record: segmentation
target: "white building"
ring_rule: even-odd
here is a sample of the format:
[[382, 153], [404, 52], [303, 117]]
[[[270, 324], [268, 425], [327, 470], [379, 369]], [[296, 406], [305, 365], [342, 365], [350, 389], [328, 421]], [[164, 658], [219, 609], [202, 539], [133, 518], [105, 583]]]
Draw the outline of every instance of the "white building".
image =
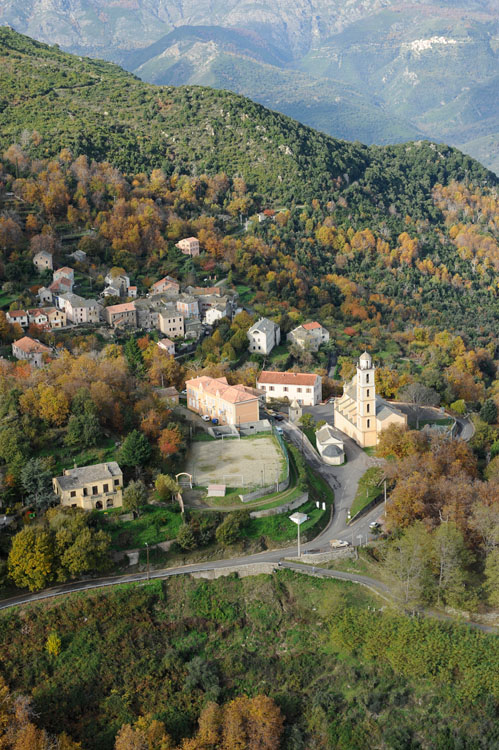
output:
[[68, 294], [59, 295], [58, 302], [59, 307], [65, 311], [67, 317], [67, 321], [74, 324], [87, 323], [99, 323], [99, 306], [96, 300], [87, 300], [75, 294], [72, 293]]
[[17, 323], [23, 328], [28, 327], [29, 323], [28, 312], [23, 310], [13, 310], [6, 313], [6, 318], [8, 322], [12, 324]]
[[158, 341], [158, 347], [173, 357], [175, 354], [175, 346], [174, 342], [167, 338], [165, 338]]
[[333, 429], [330, 425], [326, 424], [315, 432], [317, 448], [324, 462], [331, 465], [341, 465], [345, 459], [344, 445], [341, 439], [335, 437]]
[[265, 396], [267, 402], [273, 399], [283, 400], [287, 399], [291, 402], [295, 399], [300, 406], [314, 406], [321, 402], [322, 398], [322, 380], [320, 376], [313, 373], [305, 373], [262, 371], [257, 380], [257, 387]]
[[264, 354], [266, 355], [270, 353], [274, 347], [279, 345], [280, 341], [280, 327], [275, 323], [266, 318], [261, 318], [249, 329], [247, 334], [249, 341], [249, 352]]
[[40, 367], [44, 364], [44, 359], [51, 353], [51, 349], [43, 344], [39, 341], [30, 337], [26, 336], [12, 343], [12, 353], [14, 357], [20, 360], [26, 360], [36, 367]]

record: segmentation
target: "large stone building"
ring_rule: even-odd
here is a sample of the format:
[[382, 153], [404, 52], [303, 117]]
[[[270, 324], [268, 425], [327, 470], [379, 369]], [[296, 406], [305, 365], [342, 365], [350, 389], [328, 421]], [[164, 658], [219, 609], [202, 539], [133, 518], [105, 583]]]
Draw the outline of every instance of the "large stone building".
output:
[[88, 466], [65, 470], [63, 476], [53, 478], [53, 489], [63, 506], [78, 507], [87, 510], [97, 510], [122, 506], [123, 474], [116, 461]]
[[377, 444], [379, 433], [393, 423], [406, 426], [408, 417], [376, 394], [375, 385], [375, 369], [370, 354], [364, 352], [359, 359], [356, 372], [349, 384], [345, 382], [343, 395], [335, 401], [334, 412], [334, 419], [335, 427], [352, 438], [362, 447], [371, 447]]
[[257, 388], [264, 395], [267, 402], [273, 399], [282, 400], [287, 399], [291, 402], [295, 400], [301, 406], [313, 406], [319, 404], [322, 398], [322, 380], [320, 376], [314, 373], [276, 372], [278, 371], [262, 371], [257, 380]]
[[247, 335], [249, 342], [249, 350], [253, 353], [258, 353], [266, 355], [270, 353], [275, 346], [279, 345], [280, 341], [280, 327], [272, 321], [266, 318], [261, 318], [248, 330]]
[[255, 422], [259, 420], [259, 397], [255, 389], [242, 385], [229, 385], [226, 378], [212, 378], [205, 375], [197, 378], [186, 381], [187, 397], [187, 405], [189, 409], [203, 416], [208, 416], [212, 419], [218, 419], [220, 424], [240, 425], [250, 422]]
[[183, 239], [176, 243], [176, 247], [184, 254], [192, 256], [198, 256], [200, 252], [199, 240], [195, 237], [189, 237]]

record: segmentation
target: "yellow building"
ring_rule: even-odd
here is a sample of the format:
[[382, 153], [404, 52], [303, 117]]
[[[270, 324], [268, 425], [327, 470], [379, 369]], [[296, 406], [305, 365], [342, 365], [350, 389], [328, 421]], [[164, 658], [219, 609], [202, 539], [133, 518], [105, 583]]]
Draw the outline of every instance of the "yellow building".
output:
[[61, 505], [65, 506], [82, 508], [86, 510], [97, 510], [122, 506], [123, 474], [117, 462], [111, 462], [65, 470], [63, 476], [53, 478], [53, 490], [60, 500]]
[[376, 446], [380, 432], [391, 424], [407, 425], [407, 417], [401, 412], [376, 394], [375, 383], [375, 369], [370, 355], [364, 351], [359, 360], [356, 373], [350, 382], [344, 384], [343, 395], [335, 401], [334, 412], [334, 426], [352, 438], [362, 447]]
[[256, 390], [243, 385], [229, 385], [226, 378], [212, 378], [205, 375], [191, 380], [186, 381], [187, 399], [187, 405], [189, 409], [203, 416], [209, 416], [211, 420], [215, 418], [222, 424], [239, 425], [250, 422], [255, 422], [259, 420], [259, 397]]

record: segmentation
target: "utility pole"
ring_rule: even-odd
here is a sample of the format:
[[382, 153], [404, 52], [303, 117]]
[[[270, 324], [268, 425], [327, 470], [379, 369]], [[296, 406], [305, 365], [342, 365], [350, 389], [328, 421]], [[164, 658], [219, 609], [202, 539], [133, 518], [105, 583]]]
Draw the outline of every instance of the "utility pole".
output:
[[387, 490], [386, 477], [384, 480], [384, 502], [385, 520], [386, 518], [386, 513], [387, 495]]
[[149, 580], [150, 576], [149, 557], [149, 545], [146, 541], [146, 547], [147, 565], [147, 580]]

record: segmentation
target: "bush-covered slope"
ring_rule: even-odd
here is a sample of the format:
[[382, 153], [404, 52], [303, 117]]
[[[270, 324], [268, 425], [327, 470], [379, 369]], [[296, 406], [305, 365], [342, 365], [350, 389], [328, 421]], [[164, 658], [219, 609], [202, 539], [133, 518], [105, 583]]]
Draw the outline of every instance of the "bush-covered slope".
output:
[[70, 55], [55, 48], [36, 42], [7, 28], [0, 28], [0, 147], [4, 148], [18, 140], [31, 156], [52, 156], [67, 146], [75, 156], [83, 152], [90, 158], [109, 161], [127, 173], [161, 167], [168, 173], [174, 171], [192, 174], [221, 172], [242, 175], [252, 189], [265, 195], [266, 199], [281, 202], [300, 202], [317, 195], [327, 196], [356, 181], [366, 186], [369, 203], [387, 205], [388, 191], [398, 200], [408, 189], [410, 201], [416, 195], [429, 197], [429, 190], [436, 181], [445, 183], [449, 178], [470, 178], [493, 183], [495, 177], [477, 163], [453, 149], [426, 144], [417, 149], [406, 145], [390, 148], [370, 148], [333, 139], [235, 94], [199, 87], [158, 87], [144, 83], [115, 65]]

